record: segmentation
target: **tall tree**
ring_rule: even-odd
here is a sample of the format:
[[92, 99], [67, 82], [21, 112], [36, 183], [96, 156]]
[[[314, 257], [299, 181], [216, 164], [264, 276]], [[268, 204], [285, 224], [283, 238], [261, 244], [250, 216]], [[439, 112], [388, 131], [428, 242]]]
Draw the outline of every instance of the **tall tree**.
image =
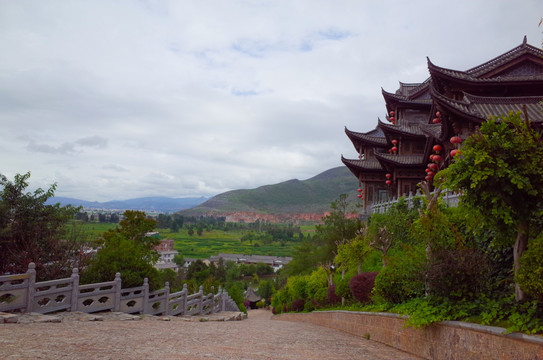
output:
[[72, 266], [79, 266], [76, 262], [76, 255], [80, 253], [84, 244], [68, 236], [66, 224], [71, 219], [79, 212], [79, 208], [75, 208], [71, 206], [48, 205], [44, 203], [55, 194], [56, 185], [52, 185], [48, 190], [38, 189], [33, 192], [26, 192], [30, 173], [16, 175], [13, 182], [9, 181], [5, 176], [0, 174], [0, 273], [21, 273], [26, 271], [29, 263], [33, 261], [36, 265], [38, 279], [43, 280], [64, 276], [70, 272]]
[[[492, 118], [481, 125], [480, 130], [466, 140], [461, 150], [462, 155], [458, 157], [441, 176], [445, 179], [445, 185], [450, 189], [463, 192], [462, 201], [475, 208], [488, 220], [496, 222], [502, 225], [514, 227], [517, 234], [514, 243], [514, 273], [518, 273], [520, 266], [520, 258], [528, 246], [531, 222], [543, 211], [543, 141], [541, 132], [534, 128], [527, 119], [523, 119], [521, 113], [511, 114], [497, 118]], [[516, 283], [515, 294], [517, 301], [525, 300], [525, 295], [520, 286]]]

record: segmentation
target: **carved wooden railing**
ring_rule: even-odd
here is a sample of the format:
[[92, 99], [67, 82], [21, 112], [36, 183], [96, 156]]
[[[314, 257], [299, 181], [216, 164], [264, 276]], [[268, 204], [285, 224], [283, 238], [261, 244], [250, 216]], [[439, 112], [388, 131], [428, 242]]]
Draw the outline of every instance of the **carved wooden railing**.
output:
[[217, 294], [212, 293], [205, 295], [201, 286], [198, 293], [188, 295], [186, 284], [180, 292], [171, 293], [168, 282], [163, 289], [150, 292], [147, 278], [142, 286], [123, 289], [121, 276], [118, 272], [113, 281], [83, 285], [79, 285], [79, 274], [77, 268], [73, 269], [72, 276], [68, 278], [39, 282], [35, 281], [36, 277], [35, 264], [30, 262], [27, 273], [21, 274], [0, 276], [0, 312], [35, 312], [44, 314], [61, 311], [79, 311], [89, 313], [108, 311], [118, 311], [135, 314], [168, 315], [201, 315], [225, 311], [239, 311], [238, 307], [228, 294], [220, 288]]

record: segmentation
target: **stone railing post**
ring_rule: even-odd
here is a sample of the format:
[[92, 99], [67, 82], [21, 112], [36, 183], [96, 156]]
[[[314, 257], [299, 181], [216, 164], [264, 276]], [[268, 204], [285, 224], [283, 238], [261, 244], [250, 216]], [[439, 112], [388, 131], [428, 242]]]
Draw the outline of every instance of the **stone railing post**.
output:
[[28, 282], [27, 297], [27, 301], [26, 312], [33, 312], [33, 305], [35, 293], [36, 273], [35, 266], [36, 268], [35, 263], [31, 262], [28, 266], [27, 274], [29, 274]]
[[186, 282], [183, 286], [183, 290], [182, 291], [184, 295], [183, 310], [183, 315], [186, 315], [188, 311], [188, 303], [187, 299], [188, 295], [188, 290]]
[[199, 313], [202, 314], [203, 310], [203, 303], [204, 297], [203, 290], [203, 286], [202, 284], [199, 288], [199, 293], [198, 291], [199, 297], [199, 305], [198, 310], [199, 308]]
[[143, 289], [143, 313], [146, 314], [150, 314], [149, 303], [149, 287], [148, 278], [144, 278]]
[[122, 284], [121, 275], [118, 271], [118, 273], [116, 273], [114, 281], [115, 281], [115, 290], [114, 307], [114, 311], [119, 313], [120, 309], [121, 297], [121, 290]]
[[170, 315], [169, 305], [170, 301], [170, 289], [169, 282], [165, 282], [165, 314], [163, 315]]
[[70, 311], [73, 312], [77, 311], [78, 304], [79, 288], [79, 279], [78, 268], [73, 268], [71, 277], [72, 279], [72, 287], [71, 304]]
[[223, 290], [223, 292], [221, 296], [221, 311], [226, 311], [226, 300], [228, 296], [228, 292], [225, 290]]

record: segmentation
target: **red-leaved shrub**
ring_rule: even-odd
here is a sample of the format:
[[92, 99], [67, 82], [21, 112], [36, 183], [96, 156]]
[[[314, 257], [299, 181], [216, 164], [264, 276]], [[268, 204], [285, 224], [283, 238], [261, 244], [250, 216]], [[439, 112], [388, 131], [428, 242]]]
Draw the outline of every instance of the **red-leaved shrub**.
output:
[[365, 273], [357, 274], [350, 279], [349, 286], [352, 294], [354, 298], [363, 303], [368, 302], [370, 299], [371, 292], [374, 286], [376, 275], [377, 277], [378, 272], [367, 272]]
[[303, 299], [296, 299], [298, 300], [294, 300], [291, 305], [291, 310], [296, 312], [300, 312], [304, 310], [305, 302]]
[[328, 302], [333, 305], [338, 303], [341, 301], [341, 297], [339, 296], [335, 293], [336, 285], [337, 284], [332, 284], [332, 285], [328, 287], [328, 294], [327, 299], [328, 297]]

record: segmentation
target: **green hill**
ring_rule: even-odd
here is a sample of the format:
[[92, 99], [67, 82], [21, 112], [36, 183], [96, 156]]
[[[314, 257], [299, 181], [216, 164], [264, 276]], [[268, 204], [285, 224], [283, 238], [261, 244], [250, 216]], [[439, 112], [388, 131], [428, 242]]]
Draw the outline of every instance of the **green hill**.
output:
[[220, 194], [191, 209], [178, 212], [184, 215], [196, 215], [204, 213], [216, 213], [247, 212], [271, 214], [300, 213], [320, 213], [329, 211], [331, 202], [337, 199], [340, 194], [349, 194], [349, 201], [358, 201], [357, 194], [358, 181], [346, 167], [342, 166], [325, 171], [316, 176], [306, 180], [300, 180], [294, 179], [272, 185], [267, 185], [254, 189], [234, 190]]

